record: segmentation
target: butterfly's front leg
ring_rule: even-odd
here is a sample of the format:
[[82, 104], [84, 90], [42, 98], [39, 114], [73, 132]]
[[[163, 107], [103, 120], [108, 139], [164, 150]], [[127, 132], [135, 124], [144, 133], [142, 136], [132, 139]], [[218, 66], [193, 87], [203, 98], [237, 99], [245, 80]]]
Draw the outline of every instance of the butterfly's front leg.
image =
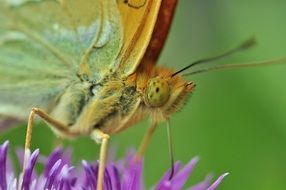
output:
[[35, 115], [37, 115], [42, 119], [48, 123], [49, 123], [51, 127], [59, 131], [63, 134], [67, 136], [76, 136], [80, 135], [76, 133], [69, 130], [68, 126], [57, 120], [52, 117], [48, 114], [42, 110], [38, 108], [32, 108], [32, 109], [29, 115], [27, 128], [25, 142], [25, 152], [23, 170], [24, 170], [26, 165], [27, 159], [29, 152], [31, 143], [32, 135], [33, 122]]
[[97, 182], [97, 190], [102, 190], [103, 188], [104, 173], [105, 169], [106, 161], [107, 157], [108, 143], [110, 136], [107, 134], [98, 129], [95, 129], [91, 134], [91, 138], [97, 142], [97, 143], [101, 144], [99, 162], [99, 166]]
[[140, 160], [143, 156], [147, 148], [147, 147], [150, 143], [152, 137], [155, 131], [157, 126], [157, 122], [156, 121], [152, 121], [151, 125], [148, 129], [145, 135], [144, 136], [142, 141], [138, 150], [135, 158], [136, 160]]

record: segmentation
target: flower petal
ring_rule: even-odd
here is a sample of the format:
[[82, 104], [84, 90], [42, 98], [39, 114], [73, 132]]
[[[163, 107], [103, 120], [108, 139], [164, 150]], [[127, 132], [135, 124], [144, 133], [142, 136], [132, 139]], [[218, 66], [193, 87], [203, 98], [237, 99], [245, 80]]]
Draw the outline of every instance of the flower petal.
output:
[[170, 189], [174, 190], [178, 190], [182, 189], [182, 188], [189, 176], [194, 167], [198, 161], [199, 159], [199, 157], [195, 157], [180, 171], [178, 171], [179, 167], [178, 168], [179, 163], [176, 163], [174, 167], [175, 167], [175, 170], [173, 178], [170, 180], [168, 179], [170, 175], [170, 171], [168, 171], [160, 181], [156, 188], [158, 190], [166, 190]]
[[143, 162], [143, 159], [139, 160], [135, 160], [133, 156], [133, 159], [131, 163], [130, 164], [130, 169], [129, 167], [130, 175], [130, 180], [128, 184], [127, 190], [139, 190], [141, 186], [141, 178]]
[[60, 148], [56, 148], [50, 155], [47, 159], [45, 163], [45, 165], [44, 176], [47, 177], [49, 176], [50, 171], [58, 160], [60, 159], [63, 152], [64, 151]]
[[183, 186], [187, 180], [194, 167], [197, 163], [199, 159], [199, 157], [194, 157], [182, 170], [173, 177], [173, 179], [171, 179], [173, 188], [173, 190], [178, 190], [182, 189]]
[[224, 177], [228, 175], [230, 173], [226, 173], [222, 174], [207, 190], [215, 190], [217, 187], [221, 182], [224, 178]]
[[61, 163], [61, 159], [58, 160], [58, 161], [54, 163], [54, 164], [50, 170], [48, 174], [47, 180], [45, 186], [44, 190], [45, 189], [51, 189], [54, 185], [56, 178], [58, 175], [61, 169], [60, 167]]
[[[16, 189], [27, 190], [29, 189], [34, 190], [42, 189], [59, 190], [75, 190], [79, 189], [84, 190], [96, 190], [99, 163], [89, 164], [83, 160], [82, 162], [83, 170], [74, 170], [73, 166], [69, 167], [71, 158], [69, 155], [65, 156], [66, 151], [62, 152], [61, 149], [57, 149], [47, 158], [43, 157], [43, 161], [39, 155], [39, 150], [34, 151], [31, 155], [29, 149], [24, 154], [26, 162], [23, 175], [22, 173], [17, 180], [13, 171], [13, 167], [6, 167], [8, 159], [7, 155], [8, 145], [8, 140], [0, 147], [0, 189], [5, 189], [12, 190]], [[134, 160], [135, 152], [129, 152], [125, 159], [118, 162], [109, 162], [107, 163], [104, 175], [104, 190], [143, 190], [142, 176], [143, 160]], [[195, 157], [184, 167], [180, 171], [180, 162], [176, 162], [174, 165], [174, 174], [173, 179], [169, 180], [171, 170], [168, 170], [160, 180], [155, 189], [158, 190], [180, 190], [184, 185], [191, 172], [198, 161], [198, 157]], [[205, 180], [190, 188], [187, 190], [214, 190], [228, 173], [221, 175], [210, 187], [210, 176], [206, 177]], [[36, 177], [34, 170], [36, 161], [42, 164], [45, 164], [44, 172]]]
[[0, 148], [0, 189], [7, 189], [7, 185], [6, 170], [7, 153], [8, 149], [9, 141], [5, 141], [1, 147]]
[[58, 185], [59, 187], [56, 189], [63, 190], [68, 190], [72, 189], [72, 188], [75, 184], [76, 183], [75, 179], [71, 177], [71, 171], [75, 168], [73, 167], [68, 167], [68, 166], [66, 163], [62, 168], [62, 169], [59, 175], [59, 181], [60, 181]]
[[22, 185], [22, 189], [25, 190], [29, 190], [30, 188], [30, 184], [32, 184], [32, 175], [35, 164], [37, 159], [39, 155], [39, 149], [36, 149], [32, 154], [29, 159], [28, 159], [26, 168], [24, 169], [24, 173]]
[[95, 169], [84, 160], [82, 161], [82, 165], [83, 165], [86, 176], [86, 187], [91, 187], [89, 188], [94, 189], [96, 188], [97, 178], [97, 170], [99, 169]]
[[112, 177], [113, 181], [112, 179], [113, 184], [113, 188], [117, 190], [121, 190], [121, 184], [120, 179], [119, 172], [116, 166], [114, 164], [110, 167], [112, 167], [112, 174], [110, 174], [114, 177]]
[[[159, 183], [157, 184], [155, 189], [158, 190], [163, 190], [164, 187], [169, 188], [170, 184], [171, 186], [171, 181], [170, 183], [169, 178], [171, 174], [171, 169], [169, 169], [159, 181]], [[174, 168], [174, 175], [179, 171], [181, 164], [181, 163], [177, 161], [176, 163], [175, 161]]]
[[208, 175], [203, 181], [187, 189], [190, 190], [203, 190], [207, 189], [210, 185], [212, 177], [211, 175]]
[[111, 177], [107, 167], [105, 168], [104, 177], [104, 188], [108, 190], [112, 190], [112, 186]]

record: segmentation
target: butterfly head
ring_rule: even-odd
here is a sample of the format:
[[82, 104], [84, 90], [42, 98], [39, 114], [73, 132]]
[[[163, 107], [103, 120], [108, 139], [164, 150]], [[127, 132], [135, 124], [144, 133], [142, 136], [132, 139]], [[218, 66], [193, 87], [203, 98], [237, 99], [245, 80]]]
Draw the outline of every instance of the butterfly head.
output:
[[194, 90], [195, 84], [187, 81], [183, 79], [180, 75], [172, 76], [173, 71], [169, 69], [163, 67], [156, 67], [153, 77], [149, 78], [144, 93], [144, 100], [146, 105], [151, 108], [157, 110], [157, 113], [160, 113], [161, 117], [168, 118], [172, 114], [177, 111], [182, 107], [188, 96]]

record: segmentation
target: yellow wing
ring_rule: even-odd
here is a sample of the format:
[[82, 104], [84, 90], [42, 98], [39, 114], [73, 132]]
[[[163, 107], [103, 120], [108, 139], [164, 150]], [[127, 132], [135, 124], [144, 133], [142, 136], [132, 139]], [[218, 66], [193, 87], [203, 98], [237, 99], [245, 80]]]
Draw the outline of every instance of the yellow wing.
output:
[[161, 0], [131, 0], [127, 1], [120, 0], [122, 1], [118, 1], [118, 4], [122, 20], [122, 23], [124, 31], [124, 42], [120, 52], [118, 60], [119, 66], [118, 70], [122, 76], [127, 76], [131, 74], [135, 71], [143, 57], [148, 46], [151, 38], [161, 5]]

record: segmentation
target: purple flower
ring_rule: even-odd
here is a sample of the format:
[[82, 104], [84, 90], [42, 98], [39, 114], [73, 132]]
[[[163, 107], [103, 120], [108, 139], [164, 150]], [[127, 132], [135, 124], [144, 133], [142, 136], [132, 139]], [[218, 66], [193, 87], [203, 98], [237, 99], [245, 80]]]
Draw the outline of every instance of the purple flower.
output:
[[[27, 190], [92, 190], [96, 189], [98, 166], [98, 161], [92, 164], [82, 160], [82, 167], [77, 167], [71, 166], [71, 159], [70, 152], [64, 151], [60, 148], [55, 149], [47, 158], [40, 156], [38, 149], [28, 156], [28, 160], [24, 169], [24, 175], [21, 174], [17, 177], [11, 167], [7, 166], [9, 159], [7, 155], [9, 141], [5, 141], [0, 147], [0, 190], [14, 190], [16, 189]], [[110, 161], [107, 162], [104, 178], [104, 190], [144, 190], [142, 176], [143, 160], [135, 161], [134, 156], [135, 156], [134, 152], [129, 152], [124, 160], [120, 160], [116, 162]], [[194, 167], [198, 161], [198, 157], [195, 157], [181, 169], [181, 162], [176, 162], [174, 166], [174, 176], [170, 181], [169, 178], [171, 171], [167, 171], [163, 177], [159, 181], [152, 189], [159, 190], [178, 190], [182, 189]], [[189, 188], [185, 188], [188, 190], [214, 190], [220, 184], [222, 180], [228, 173], [221, 175], [212, 185], [210, 176], [206, 177], [203, 181]], [[35, 171], [36, 164], [44, 164], [44, 170], [41, 174], [37, 174]]]

